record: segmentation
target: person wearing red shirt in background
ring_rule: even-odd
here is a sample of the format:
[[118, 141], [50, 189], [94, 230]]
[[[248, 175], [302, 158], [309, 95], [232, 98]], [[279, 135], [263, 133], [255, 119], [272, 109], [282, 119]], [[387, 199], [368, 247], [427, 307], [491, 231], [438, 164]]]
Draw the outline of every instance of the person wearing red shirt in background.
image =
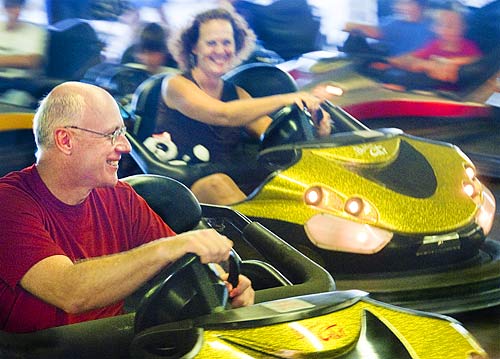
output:
[[[219, 262], [228, 258], [232, 242], [212, 229], [196, 230], [176, 235], [129, 185], [118, 180], [117, 174], [119, 161], [122, 155], [130, 151], [130, 144], [124, 135], [125, 129], [118, 106], [112, 96], [104, 90], [92, 85], [76, 82], [66, 82], [54, 88], [42, 102], [34, 118], [34, 133], [38, 150], [36, 164], [22, 170], [10, 173], [0, 179], [0, 330], [12, 332], [26, 332], [117, 315], [123, 312], [123, 300], [162, 269], [187, 253], [197, 253], [202, 263]], [[238, 287], [228, 289], [234, 307], [253, 304], [254, 294], [249, 278], [240, 275]]]
[[404, 85], [412, 86], [424, 85], [436, 87], [442, 86], [452, 88], [452, 84], [458, 80], [458, 74], [460, 67], [478, 60], [483, 55], [476, 43], [464, 37], [466, 27], [463, 14], [460, 8], [453, 4], [448, 7], [437, 10], [434, 28], [438, 38], [419, 49], [409, 54], [402, 56], [389, 59], [389, 63], [395, 67], [413, 73], [426, 76], [420, 79], [412, 75], [401, 83], [394, 86], [390, 84], [386, 87], [396, 89], [404, 89]]

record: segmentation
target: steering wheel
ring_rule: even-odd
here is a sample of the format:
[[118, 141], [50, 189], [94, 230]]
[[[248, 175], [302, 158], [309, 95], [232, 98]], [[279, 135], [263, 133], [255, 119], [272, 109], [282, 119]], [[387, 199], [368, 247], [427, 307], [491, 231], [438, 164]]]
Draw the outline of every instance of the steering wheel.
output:
[[[229, 307], [229, 297], [227, 287], [210, 265], [202, 264], [196, 254], [186, 254], [174, 263], [163, 270], [153, 279], [151, 288], [142, 299], [137, 308], [134, 325], [136, 333], [157, 325], [183, 320], [219, 311]], [[228, 281], [235, 288], [238, 284], [241, 260], [237, 253], [232, 250], [229, 257], [229, 276]]]
[[[296, 104], [286, 106], [280, 110], [273, 116], [273, 120], [271, 124], [266, 130], [262, 136], [260, 150], [282, 145], [314, 140], [317, 136], [316, 126], [309, 111], [305, 105], [301, 108]], [[319, 110], [317, 117], [320, 121], [322, 117], [322, 112]]]

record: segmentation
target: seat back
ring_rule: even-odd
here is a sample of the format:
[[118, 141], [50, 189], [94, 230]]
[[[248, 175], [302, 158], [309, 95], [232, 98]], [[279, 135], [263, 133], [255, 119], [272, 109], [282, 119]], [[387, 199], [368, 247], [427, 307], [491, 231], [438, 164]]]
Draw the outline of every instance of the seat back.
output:
[[246, 90], [252, 97], [261, 97], [292, 92], [298, 91], [298, 87], [294, 79], [285, 71], [273, 65], [264, 63], [252, 63], [239, 66], [226, 74], [225, 74], [223, 78]]
[[146, 80], [150, 77], [150, 73], [144, 68], [124, 65], [111, 62], [102, 62], [88, 69], [81, 80], [83, 82], [96, 85], [108, 91], [110, 94], [121, 102], [132, 96], [136, 89]]
[[134, 92], [131, 103], [131, 112], [134, 119], [134, 125], [131, 133], [141, 142], [151, 135], [154, 132], [159, 104], [161, 100], [161, 95], [162, 81], [167, 77], [173, 76], [174, 73], [167, 72], [154, 75], [142, 82]]
[[177, 233], [188, 231], [193, 229], [199, 224], [202, 215], [202, 211], [198, 201], [190, 190], [184, 185], [178, 181], [165, 176], [148, 174], [140, 174], [123, 178], [122, 180], [131, 185], [138, 194], [143, 197], [152, 209]]

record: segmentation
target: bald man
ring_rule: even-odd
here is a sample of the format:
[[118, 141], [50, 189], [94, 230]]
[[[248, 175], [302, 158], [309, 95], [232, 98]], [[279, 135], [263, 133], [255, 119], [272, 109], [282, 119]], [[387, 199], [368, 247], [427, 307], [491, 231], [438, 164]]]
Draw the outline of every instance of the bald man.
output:
[[[130, 151], [130, 145], [125, 136], [125, 128], [116, 102], [105, 90], [92, 85], [69, 81], [54, 88], [42, 102], [35, 116], [33, 128], [37, 147], [37, 162], [21, 171], [13, 172], [0, 179], [0, 286], [0, 329], [13, 332], [26, 332], [122, 314], [123, 300], [162, 269], [187, 253], [197, 253], [203, 263], [219, 262], [228, 258], [233, 242], [211, 229], [198, 230], [179, 234], [174, 233], [129, 185], [118, 180], [117, 174], [120, 157]], [[248, 278], [241, 276], [238, 287], [229, 289], [233, 307], [253, 304], [254, 292]]]

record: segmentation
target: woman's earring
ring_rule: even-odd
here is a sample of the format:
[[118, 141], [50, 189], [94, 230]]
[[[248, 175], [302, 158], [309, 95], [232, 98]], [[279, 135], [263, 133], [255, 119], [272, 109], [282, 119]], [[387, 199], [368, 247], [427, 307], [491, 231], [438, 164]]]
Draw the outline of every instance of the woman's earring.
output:
[[189, 64], [191, 68], [194, 68], [197, 64], [197, 60], [195, 54], [191, 53], [190, 52], [189, 59]]

